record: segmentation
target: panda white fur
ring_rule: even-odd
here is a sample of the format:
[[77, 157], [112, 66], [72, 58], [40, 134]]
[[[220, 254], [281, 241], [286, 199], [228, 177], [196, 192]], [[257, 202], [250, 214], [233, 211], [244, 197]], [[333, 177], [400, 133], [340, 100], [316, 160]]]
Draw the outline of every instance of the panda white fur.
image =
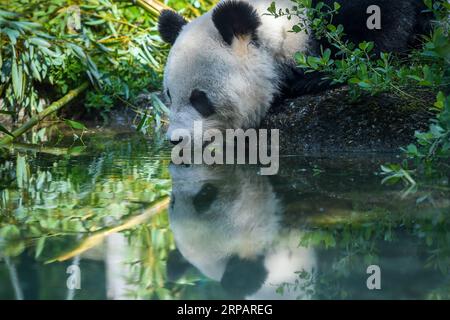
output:
[[[321, 76], [316, 74], [305, 74], [295, 67], [293, 56], [298, 51], [316, 55], [321, 45], [328, 45], [315, 39], [311, 32], [292, 33], [292, 26], [298, 22], [296, 18], [289, 20], [285, 17], [275, 18], [265, 13], [273, 0], [250, 0], [246, 1], [224, 0], [210, 11], [188, 23], [184, 18], [172, 11], [162, 11], [159, 22], [159, 29], [162, 39], [172, 44], [165, 69], [164, 78], [164, 90], [170, 104], [170, 125], [168, 131], [168, 137], [176, 129], [181, 128], [193, 131], [193, 122], [197, 120], [203, 122], [203, 129], [244, 129], [257, 127], [277, 96], [295, 96], [324, 89], [330, 84], [321, 81]], [[341, 0], [340, 14], [332, 21], [336, 24], [343, 24], [348, 39], [355, 43], [365, 40], [374, 41], [376, 50], [400, 52], [407, 49], [417, 33], [422, 33], [427, 30], [429, 16], [422, 14], [423, 0]], [[366, 28], [367, 15], [366, 10], [371, 5], [377, 5], [381, 8], [382, 30], [370, 30]], [[277, 0], [276, 4], [278, 8], [291, 8], [295, 3], [289, 0]], [[321, 0], [331, 5], [335, 0]]]
[[298, 271], [312, 272], [316, 265], [316, 255], [314, 249], [301, 247], [298, 244], [302, 234], [302, 230], [286, 227], [282, 222], [284, 209], [267, 177], [258, 175], [256, 169], [252, 170], [245, 166], [213, 166], [201, 165], [188, 167], [171, 165], [170, 169], [173, 185], [169, 214], [170, 224], [180, 256], [172, 254], [168, 262], [168, 274], [175, 281], [181, 265], [177, 261], [184, 259], [209, 278], [220, 282], [225, 290], [234, 298], [261, 299], [284, 299], [309, 298], [304, 292], [287, 291], [282, 295], [276, 292], [278, 287], [285, 283], [294, 283], [298, 278]]

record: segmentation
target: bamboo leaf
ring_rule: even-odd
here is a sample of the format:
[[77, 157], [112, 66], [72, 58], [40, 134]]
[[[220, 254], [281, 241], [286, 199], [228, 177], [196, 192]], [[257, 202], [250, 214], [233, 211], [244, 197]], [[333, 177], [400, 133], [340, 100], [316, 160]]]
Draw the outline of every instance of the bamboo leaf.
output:
[[46, 236], [39, 238], [38, 242], [37, 240], [35, 255], [35, 258], [38, 258], [41, 254], [44, 248], [44, 243], [45, 245]]
[[47, 48], [51, 47], [51, 44], [47, 41], [41, 38], [35, 37], [31, 38], [29, 40], [30, 43], [35, 45], [45, 47]]
[[16, 113], [12, 111], [0, 110], [0, 114], [10, 115], [12, 116], [16, 114]]
[[86, 146], [76, 146], [74, 147], [73, 147], [68, 150], [68, 154], [71, 155], [78, 155], [82, 153], [83, 153], [83, 152], [86, 148]]
[[33, 75], [33, 77], [39, 81], [40, 83], [42, 80], [42, 79], [39, 72], [38, 71], [36, 66], [34, 62], [35, 61], [31, 61], [31, 63], [30, 63]]
[[84, 130], [86, 129], [85, 125], [79, 122], [73, 120], [65, 119], [65, 123], [72, 128], [78, 130]]
[[11, 72], [13, 89], [15, 97], [19, 99], [20, 95], [21, 97], [22, 89], [22, 77], [21, 73], [19, 76], [19, 68], [17, 64], [17, 60], [13, 58], [13, 62]]
[[137, 129], [136, 129], [139, 133], [145, 124], [146, 124], [148, 116], [147, 115], [147, 111], [146, 111], [139, 124], [138, 125]]
[[5, 28], [1, 30], [4, 33], [8, 36], [10, 40], [12, 45], [15, 45], [17, 41], [17, 39], [20, 35], [20, 33], [16, 30], [14, 30], [9, 28]]

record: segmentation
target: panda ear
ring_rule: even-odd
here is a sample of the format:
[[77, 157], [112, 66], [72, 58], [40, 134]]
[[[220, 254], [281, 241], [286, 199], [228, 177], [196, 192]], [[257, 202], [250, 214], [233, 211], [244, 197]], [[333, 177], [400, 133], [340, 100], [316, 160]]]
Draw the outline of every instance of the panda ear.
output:
[[182, 16], [175, 12], [171, 10], [163, 10], [160, 15], [158, 23], [158, 30], [160, 34], [162, 39], [166, 42], [173, 45], [180, 32], [182, 28], [187, 22]]
[[218, 30], [224, 40], [228, 45], [232, 45], [234, 37], [245, 40], [257, 40], [256, 31], [261, 23], [260, 17], [254, 8], [248, 3], [243, 1], [229, 0], [218, 4], [214, 10], [212, 16], [213, 23]]

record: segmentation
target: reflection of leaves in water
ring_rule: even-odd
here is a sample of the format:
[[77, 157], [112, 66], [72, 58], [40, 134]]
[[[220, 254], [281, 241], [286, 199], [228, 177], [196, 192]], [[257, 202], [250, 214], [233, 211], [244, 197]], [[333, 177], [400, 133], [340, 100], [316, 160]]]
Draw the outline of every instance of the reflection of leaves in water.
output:
[[6, 161], [0, 165], [0, 175], [13, 181], [11, 185], [5, 185], [6, 189], [0, 192], [2, 213], [0, 217], [0, 253], [12, 258], [20, 255], [26, 250], [33, 252], [32, 256], [41, 263], [47, 263], [54, 260], [65, 260], [82, 253], [91, 248], [102, 245], [105, 236], [118, 231], [123, 232], [128, 240], [126, 265], [130, 267], [126, 280], [131, 289], [128, 295], [135, 298], [156, 298], [165, 299], [179, 297], [185, 288], [198, 280], [198, 275], [188, 274], [175, 283], [166, 283], [166, 262], [169, 251], [175, 248], [173, 237], [169, 229], [168, 217], [166, 211], [146, 217], [144, 211], [168, 195], [171, 187], [167, 169], [168, 160], [158, 151], [152, 153], [145, 141], [134, 136], [123, 141], [95, 137], [89, 141], [89, 137], [85, 140], [87, 147], [79, 150], [74, 147], [60, 157], [50, 156], [33, 157], [29, 154], [16, 155], [15, 163]]
[[[444, 291], [442, 279], [447, 279], [450, 284], [450, 218], [448, 208], [427, 210], [423, 207], [420, 212], [413, 212], [407, 208], [402, 212], [393, 213], [384, 209], [363, 212], [340, 219], [336, 217], [332, 220], [326, 217], [314, 217], [309, 221], [308, 226], [300, 241], [300, 246], [313, 247], [326, 253], [329, 261], [321, 263], [329, 266], [320, 270], [316, 270], [309, 274], [304, 270], [300, 272], [298, 278], [295, 282], [282, 284], [278, 289], [278, 293], [282, 294], [287, 290], [298, 292], [300, 297], [306, 293], [320, 299], [330, 299], [361, 298], [361, 296], [354, 296], [355, 292], [366, 290], [364, 287], [353, 292], [346, 287], [350, 278], [358, 278], [359, 283], [365, 284], [365, 268], [372, 264], [380, 264], [381, 267], [386, 266], [387, 272], [395, 275], [410, 272], [420, 280], [421, 273], [428, 275], [430, 287], [422, 293], [426, 298], [449, 297], [448, 285]], [[410, 253], [411, 257], [407, 257], [412, 265], [396, 265], [394, 269], [390, 264], [391, 256], [405, 256], [405, 251]], [[432, 282], [433, 277], [438, 277], [439, 281]], [[402, 292], [398, 292], [396, 298], [401, 298]]]
[[[8, 160], [0, 164], [0, 175], [4, 189], [0, 191], [0, 252], [19, 261], [24, 255], [35, 257], [36, 262], [43, 263], [57, 259], [68, 259], [98, 245], [103, 250], [103, 237], [97, 235], [108, 235], [109, 230], [116, 230], [141, 215], [148, 208], [168, 195], [170, 189], [167, 168], [168, 158], [161, 157], [159, 153], [146, 149], [144, 140], [123, 140], [98, 136], [86, 139], [86, 148], [79, 152], [67, 152], [61, 155], [42, 155], [35, 157], [28, 153], [17, 154], [14, 161]], [[356, 275], [363, 284], [365, 273], [360, 267], [383, 262], [383, 247], [387, 245], [407, 248], [409, 244], [420, 251], [425, 269], [436, 270], [445, 275], [449, 273], [450, 259], [450, 220], [447, 203], [435, 192], [442, 192], [435, 185], [433, 189], [417, 192], [417, 201], [409, 194], [405, 204], [397, 205], [396, 201], [388, 201], [390, 207], [375, 208], [350, 197], [351, 205], [343, 209], [307, 217], [300, 226], [304, 233], [300, 244], [325, 252], [326, 260], [319, 261], [329, 267], [316, 268], [311, 275], [299, 269], [297, 282], [281, 285], [277, 292], [282, 294], [289, 290], [296, 290], [301, 298], [351, 298], [356, 296], [347, 280]], [[175, 249], [174, 237], [170, 231], [167, 213], [162, 212], [127, 228], [119, 229], [127, 241], [125, 262], [128, 269], [126, 276], [129, 297], [145, 299], [150, 298], [166, 299], [208, 296], [208, 290], [214, 290], [215, 296], [220, 295], [220, 284], [207, 280], [193, 269], [189, 269], [183, 277], [172, 283], [167, 281], [166, 262], [171, 250]], [[423, 295], [431, 298], [448, 297], [448, 282], [441, 281], [436, 286], [432, 280]], [[324, 171], [319, 175], [314, 175], [313, 181], [329, 179], [328, 171]], [[299, 201], [297, 208], [308, 211], [307, 201]], [[332, 202], [335, 206], [338, 202], [333, 196]]]
[[[17, 154], [15, 167], [5, 161], [0, 168], [2, 177], [7, 176], [14, 170], [16, 180], [6, 189], [1, 191], [1, 200], [0, 232], [4, 244], [20, 241], [21, 247], [37, 242], [31, 239], [46, 237], [55, 237], [66, 234], [88, 233], [119, 223], [122, 219], [133, 215], [142, 210], [144, 204], [148, 204], [169, 193], [170, 185], [167, 172], [161, 171], [165, 164], [165, 160], [143, 161], [139, 158], [125, 160], [114, 168], [121, 168], [115, 172], [105, 172], [99, 164], [108, 162], [107, 169], [111, 170], [115, 162], [121, 161], [121, 151], [115, 153], [113, 148], [105, 161], [104, 156], [73, 160], [69, 157], [56, 158], [52, 161], [43, 161], [25, 154]], [[41, 254], [46, 245], [38, 240], [38, 250]], [[11, 250], [16, 254], [20, 254], [20, 250]], [[131, 140], [130, 145], [136, 145]]]

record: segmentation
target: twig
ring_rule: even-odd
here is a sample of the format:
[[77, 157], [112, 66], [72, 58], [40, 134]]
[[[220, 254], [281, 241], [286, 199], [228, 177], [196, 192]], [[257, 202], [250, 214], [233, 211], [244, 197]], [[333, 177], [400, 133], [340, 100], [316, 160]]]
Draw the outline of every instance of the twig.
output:
[[13, 140], [28, 131], [46, 117], [60, 109], [66, 105], [75, 98], [81, 93], [88, 88], [89, 84], [88, 82], [85, 82], [77, 88], [70, 91], [62, 98], [54, 102], [48, 107], [41, 112], [36, 115], [32, 117], [23, 125], [17, 129], [12, 132], [12, 136], [7, 135], [0, 140], [0, 148], [10, 144]]
[[22, 151], [27, 151], [57, 155], [64, 155], [69, 154], [70, 148], [50, 147], [36, 144], [14, 143], [7, 146], [11, 148], [12, 149], [16, 149]]

